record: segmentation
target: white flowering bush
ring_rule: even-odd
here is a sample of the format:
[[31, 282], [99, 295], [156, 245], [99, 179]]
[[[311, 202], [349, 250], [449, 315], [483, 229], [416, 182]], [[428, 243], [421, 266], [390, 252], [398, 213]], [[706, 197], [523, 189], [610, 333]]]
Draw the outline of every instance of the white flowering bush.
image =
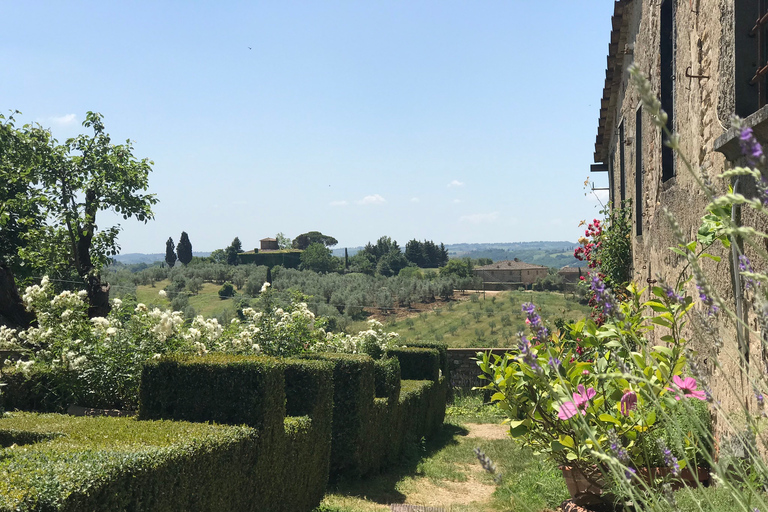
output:
[[40, 284], [28, 287], [23, 296], [24, 303], [37, 314], [38, 325], [22, 331], [0, 326], [0, 347], [20, 350], [27, 356], [14, 363], [7, 362], [4, 366], [27, 375], [40, 371], [51, 374], [59, 389], [59, 395], [79, 404], [96, 407], [135, 408], [142, 365], [150, 359], [173, 353], [205, 355], [210, 352], [249, 355], [293, 356], [306, 352], [333, 352], [366, 353], [379, 358], [396, 338], [397, 334], [384, 332], [381, 323], [372, 320], [370, 329], [353, 336], [326, 332], [309, 309], [303, 296], [296, 294], [287, 305], [278, 305], [267, 282], [262, 287], [257, 308], [244, 308], [241, 319], [235, 319], [229, 326], [222, 326], [217, 319], [207, 319], [200, 315], [186, 322], [182, 313], [113, 299], [111, 313], [106, 317], [88, 318], [85, 292], [64, 291], [56, 295], [47, 277]]
[[382, 324], [374, 319], [368, 321], [369, 325], [369, 329], [353, 335], [341, 333], [327, 333], [325, 339], [315, 344], [311, 348], [311, 352], [333, 352], [357, 354], [368, 354], [375, 358], [381, 358], [388, 348], [396, 347], [399, 336], [397, 333], [384, 331]]

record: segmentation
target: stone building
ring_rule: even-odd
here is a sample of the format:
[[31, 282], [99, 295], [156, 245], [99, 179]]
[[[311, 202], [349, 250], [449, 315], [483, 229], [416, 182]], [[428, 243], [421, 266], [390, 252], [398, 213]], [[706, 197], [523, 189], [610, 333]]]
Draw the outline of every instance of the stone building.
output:
[[487, 265], [473, 268], [473, 273], [482, 280], [486, 289], [492, 289], [499, 290], [512, 289], [523, 286], [527, 288], [536, 282], [537, 279], [546, 277], [548, 272], [548, 267], [526, 263], [516, 259], [497, 262]]
[[265, 238], [260, 240], [260, 251], [272, 251], [279, 250], [278, 242], [276, 238]]
[[[768, 141], [768, 107], [765, 100], [768, 89], [768, 28], [765, 3], [755, 0], [617, 0], [615, 4], [592, 170], [607, 172], [611, 203], [616, 205], [626, 200], [631, 203], [633, 222], [632, 244], [635, 280], [644, 285], [661, 277], [673, 281], [686, 266], [685, 259], [668, 250], [680, 243], [665, 211], [678, 223], [684, 240], [694, 240], [708, 201], [693, 175], [697, 172], [724, 193], [729, 185], [718, 177], [721, 172], [740, 163], [738, 133], [731, 125], [734, 114], [741, 116], [763, 142]], [[758, 337], [742, 331], [725, 315], [721, 315], [719, 337], [723, 344], [696, 333], [688, 332], [693, 348], [698, 351], [698, 363], [708, 374], [713, 396], [729, 410], [743, 406], [756, 407], [748, 376], [764, 371], [767, 363]], [[739, 303], [749, 312], [750, 295], [744, 293], [732, 252], [716, 244], [710, 251], [723, 258], [718, 262], [706, 260], [702, 265], [726, 307], [736, 311]], [[681, 138], [681, 154], [675, 154], [663, 144], [663, 135], [644, 110], [627, 70], [633, 62], [649, 80], [669, 118], [668, 124]], [[766, 226], [745, 209], [734, 208], [736, 221], [765, 230]], [[730, 184], [748, 197], [756, 195], [754, 183], [744, 178]], [[757, 320], [749, 313], [741, 313], [744, 321], [759, 332]], [[744, 251], [763, 271], [766, 267], [748, 247]], [[692, 318], [704, 319], [700, 303]], [[716, 352], [723, 367], [712, 365]], [[689, 171], [682, 156], [688, 159], [695, 173]]]

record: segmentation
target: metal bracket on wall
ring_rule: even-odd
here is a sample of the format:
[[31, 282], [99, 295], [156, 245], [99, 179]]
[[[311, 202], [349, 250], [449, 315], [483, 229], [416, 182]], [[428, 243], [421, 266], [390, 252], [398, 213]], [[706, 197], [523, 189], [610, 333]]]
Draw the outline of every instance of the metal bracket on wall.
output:
[[689, 84], [687, 88], [687, 90], [691, 91], [691, 84], [693, 79], [707, 79], [711, 78], [711, 77], [707, 75], [699, 74], [696, 75], [692, 74], [692, 66], [689, 65], [686, 69], [685, 74], [686, 77], [689, 78]]

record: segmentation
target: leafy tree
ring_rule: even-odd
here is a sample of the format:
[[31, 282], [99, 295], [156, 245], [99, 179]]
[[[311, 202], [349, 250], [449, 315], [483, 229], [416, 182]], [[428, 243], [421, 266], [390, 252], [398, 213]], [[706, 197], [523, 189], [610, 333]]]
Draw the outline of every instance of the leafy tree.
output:
[[301, 268], [305, 270], [311, 270], [320, 273], [332, 272], [338, 268], [337, 259], [332, 255], [331, 250], [321, 243], [313, 243], [302, 252], [301, 257]]
[[189, 264], [192, 260], [193, 255], [192, 246], [187, 233], [184, 231], [182, 231], [178, 244], [176, 248], [178, 259], [181, 263], [185, 265]]
[[177, 259], [177, 256], [175, 252], [175, 244], [170, 236], [166, 243], [166, 248], [165, 261], [169, 267], [173, 267]]
[[389, 277], [396, 275], [409, 264], [405, 256], [398, 248], [397, 250], [392, 250], [381, 257], [377, 264], [377, 273], [382, 276]]
[[[24, 180], [35, 185], [35, 190], [26, 200], [41, 201], [40, 211], [45, 219], [30, 217], [29, 208], [23, 216], [34, 224], [24, 235], [24, 243], [16, 248], [16, 254], [25, 262], [54, 274], [73, 272], [85, 281], [90, 304], [89, 315], [105, 316], [109, 310], [109, 286], [101, 283], [100, 270], [119, 249], [116, 238], [120, 230], [119, 225], [99, 230], [97, 226], [97, 214], [104, 210], [111, 210], [127, 219], [132, 218], [146, 222], [154, 217], [151, 208], [157, 201], [154, 195], [142, 193], [147, 189], [152, 162], [134, 157], [131, 142], [116, 146], [105, 132], [101, 114], [88, 112], [82, 126], [93, 129], [93, 135], [81, 135], [68, 139], [61, 145], [46, 132], [39, 129], [22, 129], [21, 140], [34, 138], [33, 153], [26, 153], [26, 159], [17, 160], [15, 171], [12, 166], [4, 169], [4, 174], [16, 172], [23, 180], [15, 183], [22, 185]], [[24, 212], [24, 205], [11, 205], [7, 211]], [[6, 122], [2, 131], [14, 130], [13, 126]]]
[[470, 278], [474, 276], [472, 271], [473, 267], [471, 260], [467, 257], [462, 259], [453, 259], [448, 262], [447, 265], [440, 269], [440, 275], [453, 275], [460, 278]]
[[241, 253], [243, 252], [242, 248], [242, 244], [239, 238], [240, 237], [235, 237], [230, 245], [236, 252], [237, 253]]
[[212, 251], [209, 257], [213, 263], [224, 264], [227, 260], [227, 256], [226, 252], [222, 249], [217, 249]]
[[279, 249], [290, 249], [292, 246], [292, 240], [286, 236], [280, 231], [275, 237], [277, 241]]
[[308, 248], [311, 244], [318, 243], [326, 247], [331, 247], [337, 245], [338, 241], [334, 237], [322, 234], [321, 232], [315, 231], [311, 231], [299, 235], [292, 241], [293, 248], [304, 250]]
[[26, 310], [17, 290], [14, 274], [23, 279], [39, 272], [19, 255], [19, 251], [24, 245], [27, 232], [39, 230], [44, 224], [46, 215], [45, 197], [40, 188], [35, 185], [39, 182], [42, 158], [50, 151], [49, 139], [51, 134], [41, 128], [27, 125], [19, 129], [15, 127], [13, 115], [7, 117], [0, 115], [0, 195], [0, 325], [27, 326], [34, 320], [34, 314]]

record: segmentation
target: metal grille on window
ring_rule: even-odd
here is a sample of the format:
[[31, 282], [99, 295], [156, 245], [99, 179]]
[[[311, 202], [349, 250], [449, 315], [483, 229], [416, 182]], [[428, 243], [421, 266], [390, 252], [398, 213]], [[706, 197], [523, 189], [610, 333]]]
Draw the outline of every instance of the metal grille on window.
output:
[[757, 19], [749, 35], [755, 39], [757, 47], [757, 55], [756, 72], [749, 84], [758, 86], [758, 95], [759, 107], [766, 105], [768, 93], [768, 0], [758, 0], [758, 6]]

